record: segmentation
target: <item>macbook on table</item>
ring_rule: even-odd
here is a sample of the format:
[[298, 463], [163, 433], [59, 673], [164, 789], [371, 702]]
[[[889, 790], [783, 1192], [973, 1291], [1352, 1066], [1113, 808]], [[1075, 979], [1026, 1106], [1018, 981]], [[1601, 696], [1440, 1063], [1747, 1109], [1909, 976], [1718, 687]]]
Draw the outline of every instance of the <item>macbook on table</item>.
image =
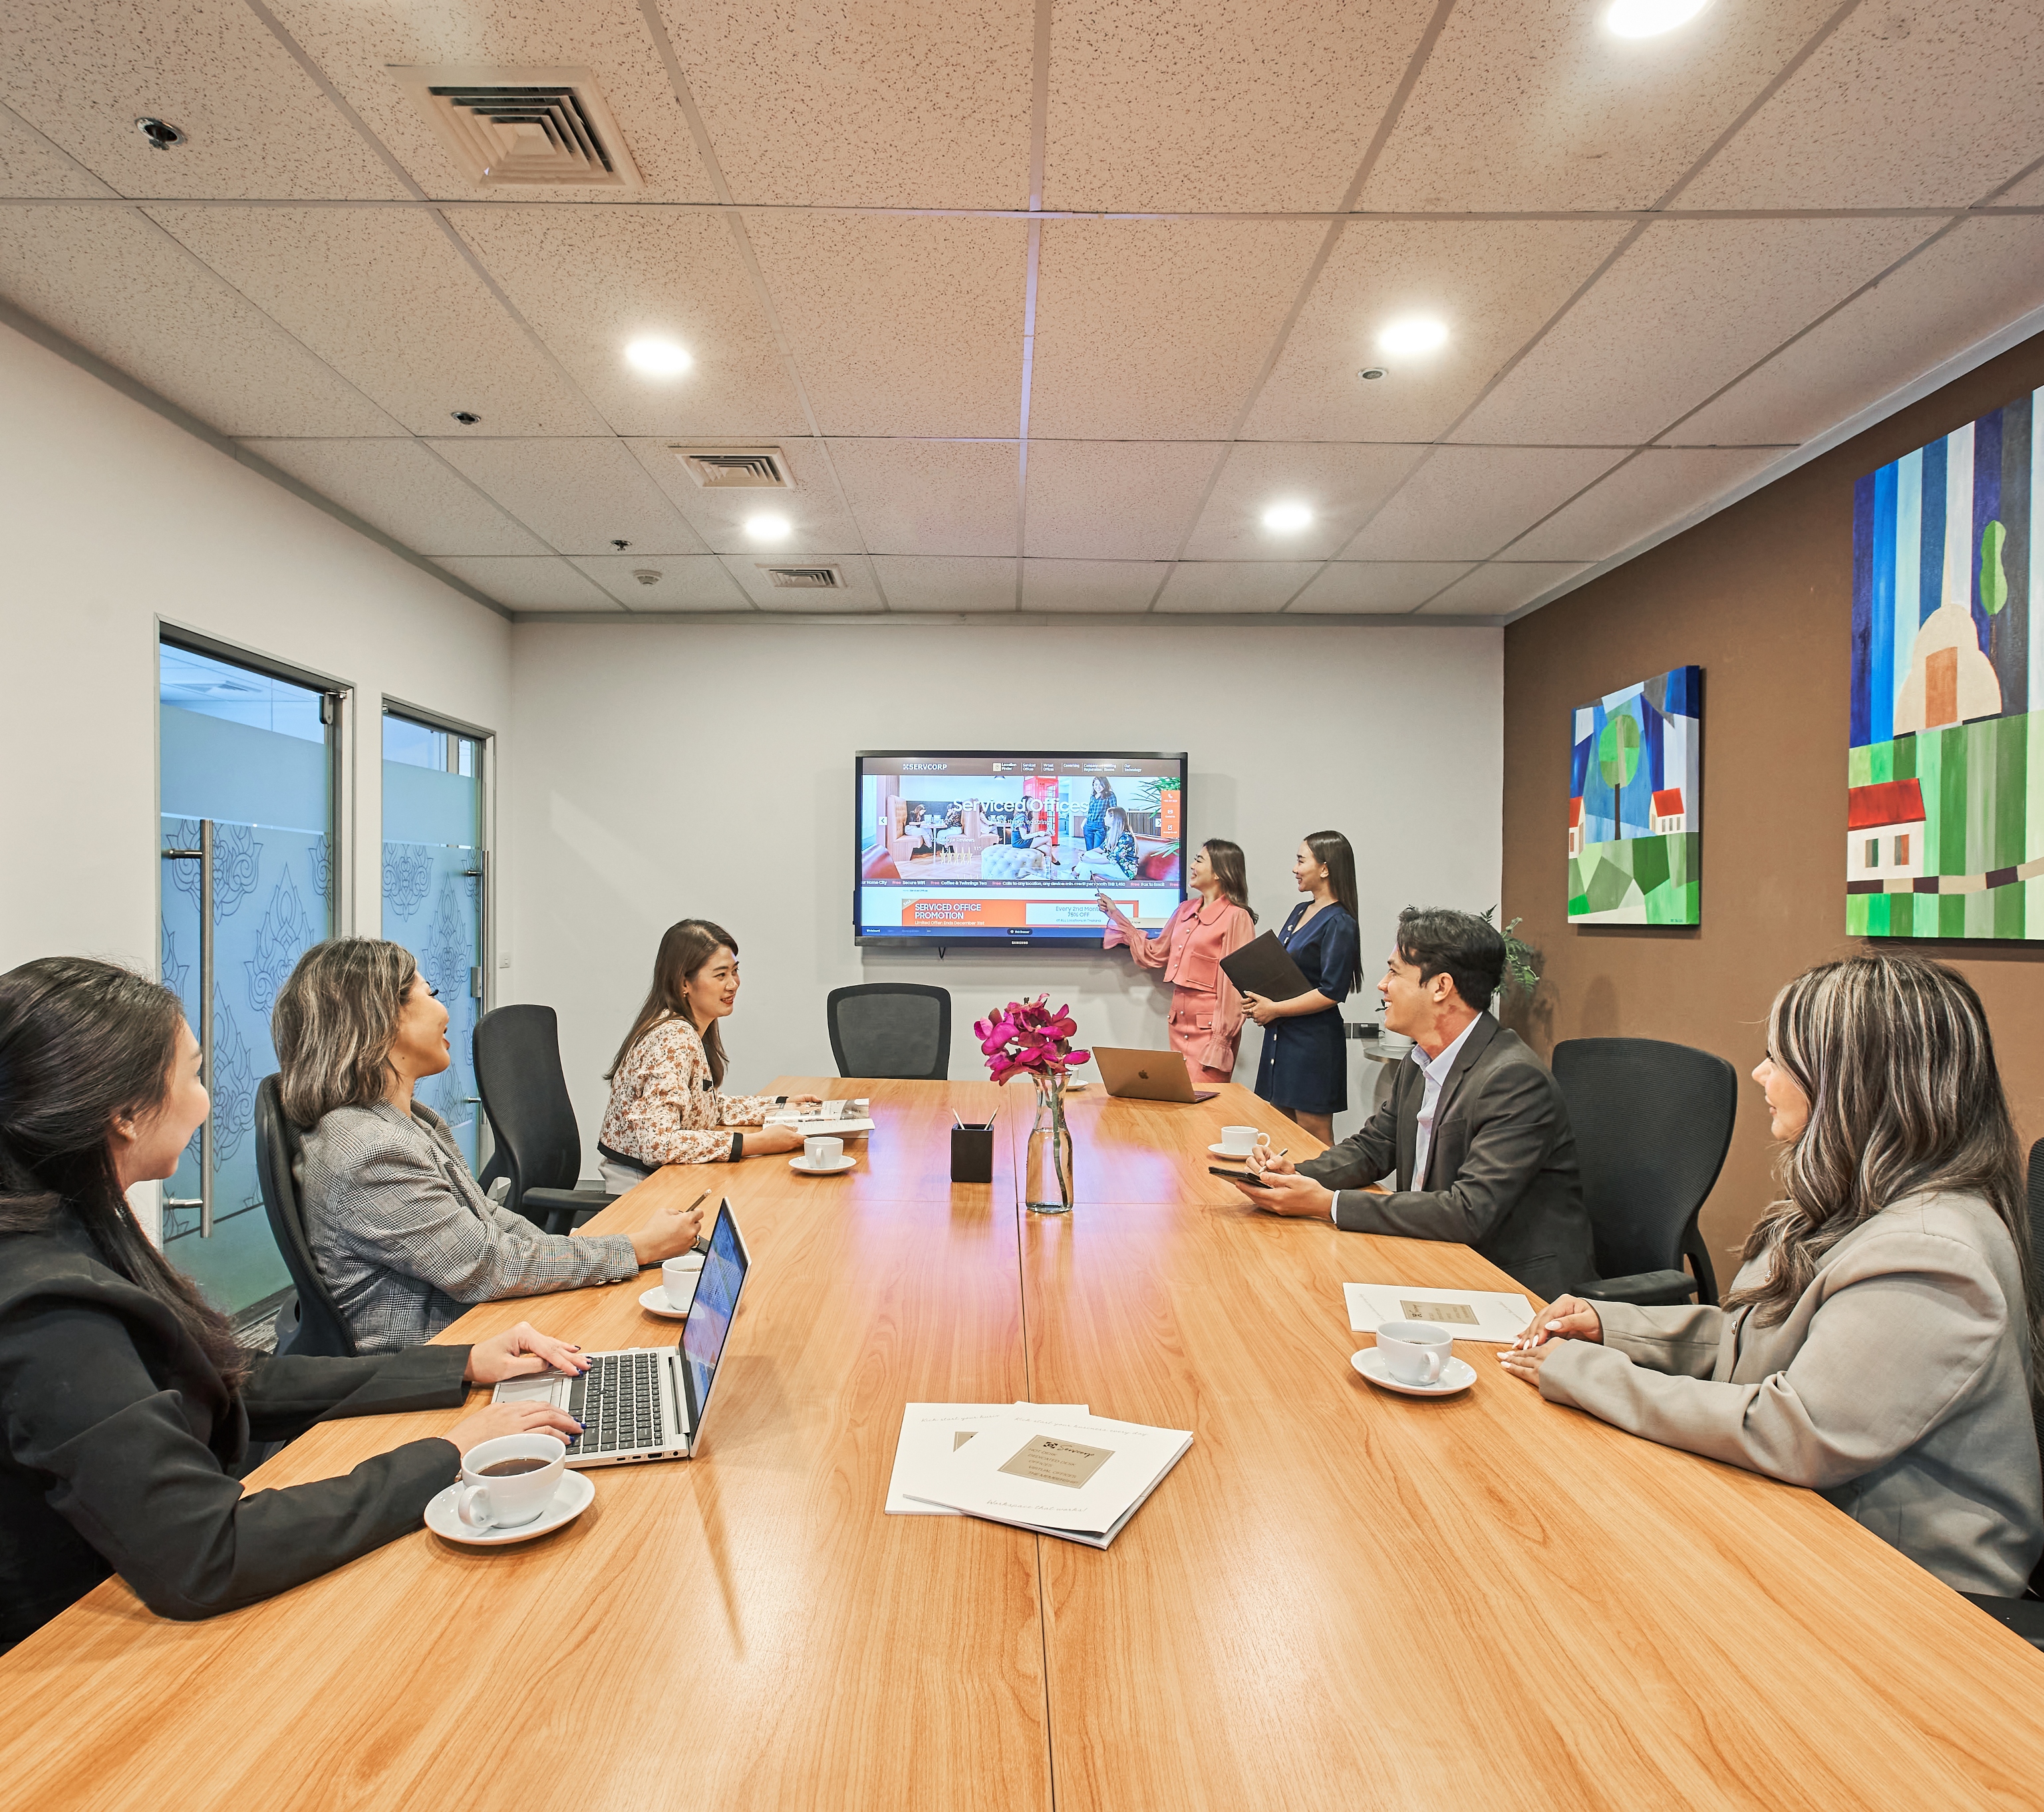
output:
[[1107, 1093], [1115, 1098], [1189, 1103], [1214, 1099], [1215, 1090], [1194, 1091], [1185, 1058], [1175, 1050], [1160, 1051], [1119, 1048], [1095, 1045], [1091, 1048]]

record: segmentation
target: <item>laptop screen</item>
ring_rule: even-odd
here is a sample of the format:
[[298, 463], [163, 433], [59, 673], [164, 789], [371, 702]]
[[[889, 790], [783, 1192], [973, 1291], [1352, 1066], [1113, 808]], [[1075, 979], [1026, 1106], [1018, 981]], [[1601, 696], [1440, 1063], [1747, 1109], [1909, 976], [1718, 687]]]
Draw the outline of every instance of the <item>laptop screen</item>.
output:
[[726, 1199], [722, 1202], [709, 1243], [699, 1281], [685, 1322], [680, 1350], [692, 1433], [699, 1433], [708, 1397], [747, 1269], [748, 1261]]

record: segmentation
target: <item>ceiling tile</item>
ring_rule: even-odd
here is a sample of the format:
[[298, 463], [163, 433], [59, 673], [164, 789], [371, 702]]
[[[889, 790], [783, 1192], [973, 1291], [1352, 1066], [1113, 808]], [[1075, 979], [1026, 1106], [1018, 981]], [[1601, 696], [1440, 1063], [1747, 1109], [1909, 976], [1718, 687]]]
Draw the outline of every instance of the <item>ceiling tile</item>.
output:
[[[798, 396], [725, 219], [704, 210], [597, 206], [575, 210], [518, 208], [456, 210], [450, 217], [518, 310], [618, 433], [728, 437], [806, 433]], [[624, 362], [624, 348], [641, 336], [673, 340], [692, 355], [693, 366], [676, 379], [648, 379]]]
[[1181, 563], [1175, 567], [1155, 607], [1158, 613], [1276, 612], [1314, 575], [1318, 564], [1309, 561], [1266, 562]]
[[[709, 555], [641, 556], [636, 554], [575, 558], [571, 562], [626, 609], [636, 612], [684, 611], [743, 611], [750, 609], [750, 602], [718, 559]], [[643, 583], [634, 575], [643, 570], [658, 575], [651, 584]]]
[[1288, 615], [1326, 613], [1400, 614], [1413, 610], [1473, 568], [1470, 562], [1339, 562], [1329, 566], [1289, 607]]
[[660, 0], [660, 12], [733, 195], [742, 202], [1016, 208], [1028, 202], [1033, 34], [1032, 7], [1009, 0]]
[[1655, 531], [1723, 496], [1783, 456], [1780, 448], [1649, 449], [1619, 467], [1504, 551], [1511, 560], [1567, 560], [1592, 563], [1617, 553]]
[[1344, 551], [1350, 560], [1418, 561], [1486, 558], [1622, 458], [1619, 450], [1538, 448], [1442, 447]]
[[[474, 198], [482, 192], [455, 167], [435, 134], [389, 73], [390, 65], [480, 66], [505, 69], [586, 68], [624, 137], [626, 149], [646, 187], [633, 198], [707, 202], [714, 193], [637, 7], [607, 0], [420, 6], [413, 0], [267, 0], [278, 17], [423, 190], [436, 198]], [[599, 203], [623, 199], [632, 192], [603, 188], [524, 187], [486, 192], [533, 202]]]
[[474, 410], [492, 433], [602, 433], [606, 426], [497, 301], [428, 212], [411, 210], [162, 208], [150, 212], [216, 271], [416, 433], [444, 432], [454, 410]]
[[1681, 194], [1682, 206], [1727, 208], [1967, 206], [2008, 179], [2044, 151], [2044, 10], [2008, 0], [1911, 0], [1911, 3], [1864, 6], [1855, 10]]
[[1047, 207], [1079, 210], [1331, 210], [1339, 205], [1432, 11], [1435, 0], [1289, 0], [1284, 6], [1244, 7], [1226, 0], [1174, 0], [1134, 7], [1124, 0], [1066, 0], [1057, 7], [1051, 44], [1044, 198]]
[[1327, 230], [1321, 221], [1231, 220], [1162, 221], [1064, 221], [1045, 222], [1042, 232], [1030, 427], [1032, 435], [1163, 439], [1212, 437], [1230, 434]]
[[1016, 563], [1013, 558], [874, 556], [872, 562], [890, 607], [897, 611], [1012, 612], [1016, 609]]
[[863, 556], [847, 555], [830, 561], [840, 568], [845, 584], [842, 591], [776, 588], [761, 568], [764, 563], [759, 556], [726, 556], [722, 564], [751, 601], [763, 610], [793, 614], [824, 613], [879, 613], [885, 606]]
[[1652, 437], [1919, 243], [1938, 223], [1922, 218], [1670, 221], [1654, 224], [1473, 411], [1454, 434], [1462, 442], [1641, 442]]
[[1422, 614], [1430, 615], [1499, 616], [1520, 608], [1583, 568], [1581, 562], [1497, 563], [1483, 565], [1424, 606]]
[[0, 195], [47, 198], [110, 197], [115, 192], [3, 105], [0, 106]]
[[2044, 206], [2044, 166], [2039, 166], [1994, 198], [1996, 206]]
[[629, 541], [634, 564], [642, 555], [707, 553], [707, 548], [623, 444], [613, 439], [448, 439], [429, 442], [441, 456], [554, 549], [569, 554], [609, 555], [615, 538]]
[[43, 206], [0, 208], [0, 293], [22, 309], [225, 434], [391, 435], [402, 427], [140, 214], [124, 210]]
[[2044, 218], [2016, 216], [1973, 219], [1963, 223], [1673, 429], [1669, 438], [1683, 443], [1803, 442], [1827, 429], [2044, 303]]
[[1224, 448], [1207, 443], [1035, 441], [1030, 444], [1024, 552], [1030, 555], [1101, 559], [1168, 559], [1175, 554], [1199, 506], [1202, 494]]
[[1765, 5], [1716, 5], [1681, 31], [1654, 40], [1620, 40], [1601, 28], [1603, 7], [1575, 0], [1462, 0], [1454, 9], [1359, 201], [1366, 210], [1640, 208], [1650, 206], [1702, 156], [1836, 6], [1836, 0], [1768, 0]]
[[565, 559], [551, 556], [530, 558], [440, 556], [436, 563], [513, 611], [583, 611], [616, 614], [620, 606]]
[[[392, 172], [251, 10], [238, 0], [178, 0], [178, 4], [136, 4], [133, 0], [12, 0], [0, 13], [0, 98], [121, 194], [141, 197], [398, 198], [406, 192]], [[155, 114], [183, 130], [187, 141], [168, 152], [153, 148], [133, 123], [139, 114]]]
[[540, 543], [418, 441], [409, 440], [250, 440], [244, 442], [251, 450], [416, 552], [434, 557], [447, 555], [536, 555], [548, 551]]
[[1018, 432], [1028, 228], [1021, 221], [845, 214], [753, 214], [746, 217], [751, 242], [818, 421], [826, 435], [1010, 437]]
[[[1439, 437], [1468, 406], [1492, 378], [1596, 268], [1629, 229], [1629, 221], [1434, 221], [1353, 220], [1343, 229], [1248, 418], [1243, 432], [1253, 438], [1423, 442]], [[1385, 325], [1410, 315], [1436, 318], [1450, 330], [1447, 346], [1424, 357], [1393, 358], [1375, 344]], [[1371, 367], [1387, 368], [1386, 378], [1363, 382], [1358, 372]]]
[[1025, 611], [1078, 612], [1140, 612], [1147, 610], [1170, 567], [1166, 562], [1024, 559], [1022, 608]]
[[844, 440], [831, 442], [832, 455], [866, 544], [878, 554], [974, 555], [1012, 554], [1016, 539], [1020, 496], [1017, 447], [1012, 443]]
[[[794, 483], [792, 489], [700, 487], [666, 440], [634, 439], [625, 444], [701, 539], [713, 552], [746, 556], [847, 554], [860, 549], [859, 530], [843, 504], [824, 452], [814, 440], [785, 437], [771, 444], [781, 452]], [[760, 515], [781, 515], [791, 524], [787, 538], [766, 547], [746, 531], [746, 521]]]
[[[1331, 557], [1386, 499], [1425, 455], [1421, 446], [1348, 446], [1322, 442], [1300, 444], [1238, 443], [1231, 451], [1184, 550], [1193, 560], [1258, 558], [1319, 560]], [[1264, 528], [1260, 517], [1267, 506], [1278, 502], [1303, 502], [1312, 513], [1312, 521], [1303, 530], [1281, 533]]]

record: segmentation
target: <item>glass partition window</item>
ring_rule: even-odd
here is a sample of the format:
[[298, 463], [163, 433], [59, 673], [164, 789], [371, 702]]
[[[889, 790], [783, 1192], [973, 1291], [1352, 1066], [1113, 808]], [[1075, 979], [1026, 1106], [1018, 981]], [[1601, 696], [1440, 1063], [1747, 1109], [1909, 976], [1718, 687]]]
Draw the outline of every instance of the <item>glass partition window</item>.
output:
[[446, 1120], [472, 1168], [478, 1164], [479, 1127], [473, 1060], [473, 1029], [484, 1006], [485, 824], [482, 742], [478, 737], [388, 712], [383, 720], [382, 936], [407, 946], [449, 1012], [450, 1069], [419, 1084], [416, 1098]]

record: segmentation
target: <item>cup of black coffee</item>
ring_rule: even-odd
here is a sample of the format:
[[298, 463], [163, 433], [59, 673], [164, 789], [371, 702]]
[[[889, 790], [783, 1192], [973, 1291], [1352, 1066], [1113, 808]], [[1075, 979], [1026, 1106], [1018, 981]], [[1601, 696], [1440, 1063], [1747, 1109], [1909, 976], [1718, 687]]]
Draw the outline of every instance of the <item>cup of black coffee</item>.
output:
[[501, 1437], [480, 1444], [464, 1454], [455, 1510], [463, 1525], [477, 1532], [518, 1527], [537, 1520], [553, 1498], [565, 1468], [566, 1445], [556, 1437], [543, 1432]]

